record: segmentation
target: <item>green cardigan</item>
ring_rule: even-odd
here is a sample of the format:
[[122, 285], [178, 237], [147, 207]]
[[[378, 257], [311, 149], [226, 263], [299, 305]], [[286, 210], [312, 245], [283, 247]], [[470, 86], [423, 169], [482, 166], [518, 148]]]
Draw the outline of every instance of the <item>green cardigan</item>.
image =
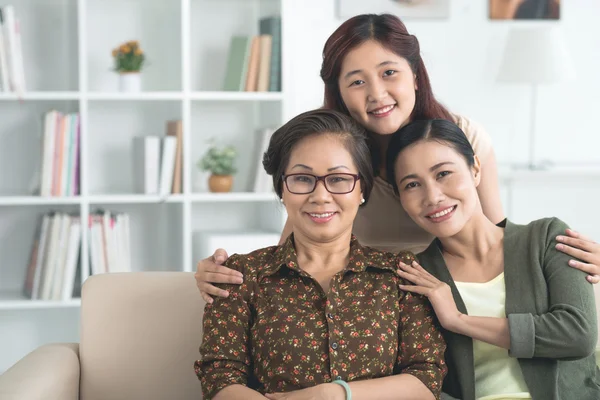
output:
[[[598, 335], [594, 294], [592, 284], [586, 281], [586, 274], [567, 265], [570, 256], [555, 250], [555, 237], [565, 231], [567, 225], [555, 217], [534, 221], [527, 225], [518, 225], [506, 220], [504, 243], [504, 265], [506, 296], [505, 312], [508, 318], [511, 343], [509, 355], [517, 358], [533, 400], [600, 400], [600, 371], [597, 366], [594, 352]], [[444, 330], [444, 337], [447, 341], [446, 360], [449, 370], [444, 382], [443, 391], [454, 397], [464, 400], [475, 400], [475, 381], [472, 338]], [[461, 312], [467, 314], [466, 308], [442, 257], [440, 241], [436, 238], [428, 248], [417, 256], [422, 266], [439, 279], [449, 284], [458, 308]]]

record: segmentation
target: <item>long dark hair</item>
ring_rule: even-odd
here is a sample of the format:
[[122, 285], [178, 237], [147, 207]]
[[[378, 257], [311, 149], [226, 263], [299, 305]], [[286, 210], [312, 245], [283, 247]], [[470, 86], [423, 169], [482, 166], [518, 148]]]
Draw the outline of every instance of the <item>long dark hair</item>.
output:
[[386, 156], [386, 168], [387, 176], [393, 187], [396, 194], [400, 194], [396, 183], [395, 168], [396, 161], [400, 153], [412, 145], [422, 141], [436, 141], [447, 146], [451, 147], [465, 158], [468, 166], [473, 166], [475, 153], [470, 143], [462, 129], [455, 124], [449, 121], [441, 119], [436, 119], [432, 120], [418, 120], [410, 123], [403, 127], [393, 134], [389, 144]]
[[410, 34], [401, 20], [396, 16], [389, 14], [362, 14], [348, 19], [335, 30], [325, 43], [322, 54], [323, 58], [320, 75], [325, 85], [324, 94], [324, 107], [342, 112], [349, 116], [348, 111], [342, 100], [338, 83], [342, 63], [345, 57], [350, 51], [368, 40], [375, 40], [390, 51], [407, 60], [416, 79], [417, 88], [415, 105], [411, 115], [410, 120], [423, 119], [446, 119], [453, 122], [450, 112], [440, 103], [434, 97], [426, 68], [420, 53], [420, 46], [416, 37]]

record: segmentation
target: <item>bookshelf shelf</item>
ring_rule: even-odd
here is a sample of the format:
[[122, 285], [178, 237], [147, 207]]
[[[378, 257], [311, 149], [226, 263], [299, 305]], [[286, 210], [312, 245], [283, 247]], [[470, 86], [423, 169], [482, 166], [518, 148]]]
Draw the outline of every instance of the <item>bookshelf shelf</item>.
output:
[[117, 93], [106, 92], [108, 93], [96, 92], [86, 93], [85, 97], [90, 100], [117, 101], [152, 101], [175, 100], [180, 100], [184, 97], [182, 92], [163, 91], [164, 92], [158, 91], [156, 92], [124, 93]]
[[273, 193], [224, 193], [220, 194], [216, 193], [198, 193], [190, 195], [191, 202], [198, 203], [225, 202], [261, 202], [278, 201], [277, 196]]
[[79, 92], [26, 92], [21, 95], [13, 93], [4, 93], [0, 92], [0, 101], [41, 100], [77, 100], [84, 99], [92, 101], [151, 101], [174, 100], [182, 100], [186, 98], [197, 101], [245, 101], [249, 102], [262, 101], [282, 101], [285, 95], [280, 92], [237, 92], [215, 91], [198, 91], [187, 94], [179, 91], [162, 91], [131, 93], [107, 92]]
[[80, 299], [76, 298], [65, 301], [30, 300], [26, 298], [18, 291], [5, 291], [0, 293], [0, 310], [35, 310], [40, 309], [63, 308], [70, 308], [79, 307], [81, 303]]
[[191, 100], [206, 101], [281, 101], [284, 95], [280, 92], [230, 92], [208, 91], [204, 92], [200, 91], [198, 92], [192, 92], [190, 96]]
[[126, 195], [93, 195], [85, 199], [90, 204], [94, 203], [113, 204], [142, 204], [165, 203], [183, 203], [185, 198], [183, 195], [170, 195], [166, 196], [152, 195]]
[[82, 200], [82, 198], [78, 196], [62, 197], [52, 197], [30, 196], [0, 196], [0, 206], [21, 206], [33, 205], [31, 206], [40, 205], [66, 205], [79, 204]]
[[8, 93], [0, 92], [0, 100], [5, 101], [35, 100], [79, 100], [81, 96], [81, 92], [64, 91], [66, 92], [54, 91], [50, 91], [46, 92], [41, 91], [37, 92], [26, 92], [21, 95], [18, 95], [14, 93]]

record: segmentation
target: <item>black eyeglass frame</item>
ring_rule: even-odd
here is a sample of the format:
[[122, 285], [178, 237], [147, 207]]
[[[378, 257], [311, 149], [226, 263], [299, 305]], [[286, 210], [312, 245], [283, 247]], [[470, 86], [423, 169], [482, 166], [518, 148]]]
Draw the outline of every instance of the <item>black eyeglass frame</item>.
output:
[[[318, 182], [322, 181], [325, 188], [329, 193], [334, 194], [346, 194], [351, 193], [355, 189], [357, 181], [361, 179], [359, 174], [342, 173], [331, 173], [326, 175], [320, 176], [308, 173], [291, 173], [293, 174], [282, 175], [282, 179], [288, 191], [293, 194], [308, 194], [313, 193], [316, 189]], [[287, 178], [294, 176], [310, 176], [315, 178], [315, 182], [313, 187], [311, 191], [299, 193], [291, 191], [287, 182]], [[351, 177], [354, 179], [352, 187], [349, 191], [343, 192], [332, 192], [328, 187], [326, 182], [326, 178], [333, 175], [342, 175]]]

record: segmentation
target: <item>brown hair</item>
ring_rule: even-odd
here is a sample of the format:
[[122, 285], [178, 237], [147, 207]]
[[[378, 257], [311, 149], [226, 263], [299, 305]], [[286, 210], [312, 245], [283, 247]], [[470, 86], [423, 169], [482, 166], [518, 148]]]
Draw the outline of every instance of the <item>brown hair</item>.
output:
[[267, 150], [263, 156], [263, 166], [266, 172], [272, 176], [275, 191], [281, 199], [283, 191], [283, 175], [288, 165], [292, 151], [297, 144], [309, 136], [318, 135], [333, 135], [340, 138], [343, 144], [350, 154], [358, 170], [363, 197], [367, 202], [374, 183], [373, 171], [370, 158], [369, 149], [366, 142], [366, 134], [364, 128], [350, 117], [334, 110], [318, 109], [305, 112], [293, 118], [273, 133]]
[[399, 189], [396, 184], [395, 167], [396, 161], [401, 153], [411, 146], [422, 141], [435, 141], [448, 147], [452, 148], [464, 158], [468, 166], [471, 167], [475, 164], [475, 154], [473, 148], [463, 130], [457, 124], [441, 119], [434, 119], [432, 120], [417, 120], [406, 125], [393, 134], [387, 149], [386, 166], [387, 176], [393, 187], [396, 194], [399, 195]]
[[327, 40], [323, 49], [323, 60], [320, 75], [325, 85], [324, 102], [324, 108], [333, 109], [350, 115], [341, 97], [338, 82], [344, 57], [353, 49], [368, 40], [375, 40], [390, 51], [407, 60], [416, 79], [417, 88], [415, 105], [409, 120], [426, 119], [445, 119], [454, 121], [448, 110], [435, 99], [424, 63], [420, 54], [420, 47], [417, 38], [413, 35], [409, 34], [403, 22], [396, 16], [389, 14], [362, 14], [349, 19], [339, 26], [333, 34]]

